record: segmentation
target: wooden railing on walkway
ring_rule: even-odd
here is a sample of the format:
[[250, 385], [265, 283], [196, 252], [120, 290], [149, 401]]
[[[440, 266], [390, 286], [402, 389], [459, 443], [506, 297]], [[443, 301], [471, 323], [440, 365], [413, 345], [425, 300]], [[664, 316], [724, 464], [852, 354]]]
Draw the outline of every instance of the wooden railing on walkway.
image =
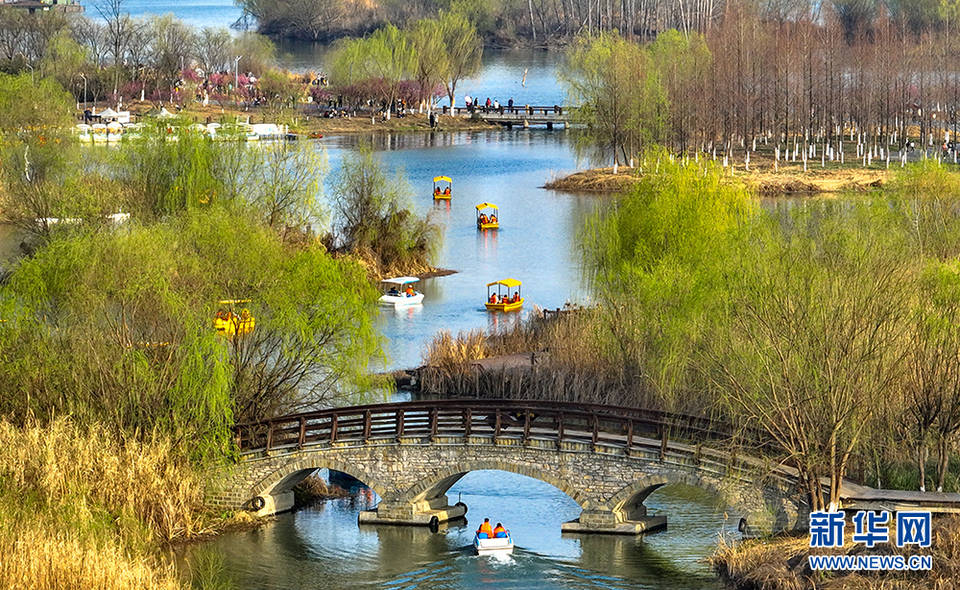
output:
[[559, 105], [538, 106], [534, 105], [515, 105], [511, 107], [506, 105], [500, 105], [497, 107], [473, 106], [469, 108], [465, 107], [456, 107], [452, 109], [448, 107], [442, 107], [442, 114], [451, 114], [455, 116], [470, 116], [476, 114], [482, 117], [489, 115], [510, 115], [534, 117], [555, 117], [559, 119], [569, 119], [576, 108]]
[[660, 452], [664, 454], [670, 441], [698, 444], [711, 442], [719, 446], [726, 441], [749, 445], [751, 454], [761, 454], [773, 445], [761, 433], [736, 431], [728, 424], [700, 417], [624, 407], [556, 402], [478, 399], [422, 401], [347, 407], [293, 415], [253, 423], [239, 424], [234, 427], [237, 445], [242, 452], [325, 444], [392, 440], [413, 437], [458, 438], [466, 442], [471, 437], [512, 438], [525, 445], [533, 441], [552, 441], [559, 447], [565, 443], [589, 443], [595, 451], [601, 447], [629, 450], [641, 447], [649, 449], [652, 440], [660, 445]]

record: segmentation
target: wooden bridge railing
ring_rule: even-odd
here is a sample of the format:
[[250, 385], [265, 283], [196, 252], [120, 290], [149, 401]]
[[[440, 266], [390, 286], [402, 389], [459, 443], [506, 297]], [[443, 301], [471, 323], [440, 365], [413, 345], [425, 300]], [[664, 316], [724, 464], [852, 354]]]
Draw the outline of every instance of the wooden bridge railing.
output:
[[661, 455], [666, 452], [669, 440], [692, 443], [738, 441], [759, 453], [773, 445], [757, 431], [736, 431], [728, 424], [701, 417], [624, 407], [556, 402], [529, 402], [514, 400], [478, 400], [421, 401], [348, 407], [292, 415], [254, 423], [238, 424], [233, 428], [240, 451], [267, 450], [323, 444], [377, 441], [399, 441], [402, 437], [459, 438], [465, 440], [477, 436], [515, 439], [526, 445], [533, 441], [553, 441], [558, 447], [564, 443], [587, 443], [595, 449], [603, 447], [629, 450], [641, 446], [649, 448], [652, 439], [658, 442]]
[[458, 116], [469, 116], [477, 113], [482, 117], [488, 115], [509, 115], [535, 117], [555, 117], [559, 119], [567, 119], [577, 108], [559, 105], [515, 105], [511, 107], [506, 105], [499, 105], [499, 107], [487, 107], [483, 106], [469, 107], [455, 107], [451, 109], [447, 107], [442, 107], [442, 113]]

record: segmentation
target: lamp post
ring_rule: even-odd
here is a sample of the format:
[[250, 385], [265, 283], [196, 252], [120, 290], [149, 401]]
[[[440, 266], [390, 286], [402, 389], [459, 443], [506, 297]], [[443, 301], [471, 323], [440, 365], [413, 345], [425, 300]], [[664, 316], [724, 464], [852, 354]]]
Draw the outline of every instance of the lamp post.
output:
[[239, 98], [239, 77], [238, 68], [239, 60], [243, 57], [239, 55], [235, 59], [235, 90]]
[[83, 97], [84, 109], [86, 104], [87, 88], [87, 80], [84, 74], [80, 73], [81, 79], [82, 77], [84, 82], [83, 93]]

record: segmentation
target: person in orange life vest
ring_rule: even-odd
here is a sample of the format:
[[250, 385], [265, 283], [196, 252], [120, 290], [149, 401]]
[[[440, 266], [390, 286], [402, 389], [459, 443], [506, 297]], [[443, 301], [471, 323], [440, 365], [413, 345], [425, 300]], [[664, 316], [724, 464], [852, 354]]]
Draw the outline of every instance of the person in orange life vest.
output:
[[494, 293], [490, 296], [489, 301], [492, 304], [497, 304], [497, 295], [498, 294]]
[[451, 194], [451, 190], [449, 186], [445, 188], [443, 192], [444, 195], [449, 195]]
[[406, 287], [405, 293], [407, 297], [411, 297], [414, 296], [415, 292], [412, 287], [409, 283]]
[[515, 292], [511, 301], [511, 302], [516, 303], [520, 301], [520, 299], [519, 292]]
[[439, 186], [438, 186], [436, 187], [435, 188], [435, 195], [439, 195], [441, 194], [441, 190]]
[[483, 523], [480, 526], [477, 532], [479, 534], [485, 534], [488, 536], [485, 538], [493, 538], [493, 530], [488, 518], [485, 518]]
[[493, 538], [507, 538], [507, 530], [503, 527], [501, 523], [497, 523], [496, 527], [493, 530]]

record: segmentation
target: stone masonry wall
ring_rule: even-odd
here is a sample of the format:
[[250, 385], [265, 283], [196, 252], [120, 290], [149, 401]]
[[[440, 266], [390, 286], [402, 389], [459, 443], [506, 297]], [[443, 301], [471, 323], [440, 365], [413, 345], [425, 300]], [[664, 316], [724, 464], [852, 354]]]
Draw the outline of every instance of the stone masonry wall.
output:
[[584, 510], [581, 518], [603, 527], [618, 520], [616, 511], [636, 495], [656, 484], [684, 483], [705, 488], [719, 495], [728, 506], [765, 530], [802, 527], [799, 496], [795, 483], [771, 466], [755, 460], [738, 459], [726, 453], [679, 445], [669, 445], [661, 458], [659, 442], [647, 451], [633, 451], [629, 456], [619, 449], [592, 448], [590, 444], [541, 442], [522, 447], [519, 440], [472, 437], [466, 441], [461, 438], [442, 439], [416, 438], [312, 446], [246, 454], [221, 485], [210, 489], [208, 496], [210, 503], [230, 509], [245, 507], [254, 496], [281, 493], [294, 486], [308, 471], [325, 468], [344, 472], [364, 482], [382, 497], [384, 511], [409, 514], [413, 503], [445, 493], [454, 475], [482, 469], [502, 470], [528, 476], [552, 484], [575, 500]]

